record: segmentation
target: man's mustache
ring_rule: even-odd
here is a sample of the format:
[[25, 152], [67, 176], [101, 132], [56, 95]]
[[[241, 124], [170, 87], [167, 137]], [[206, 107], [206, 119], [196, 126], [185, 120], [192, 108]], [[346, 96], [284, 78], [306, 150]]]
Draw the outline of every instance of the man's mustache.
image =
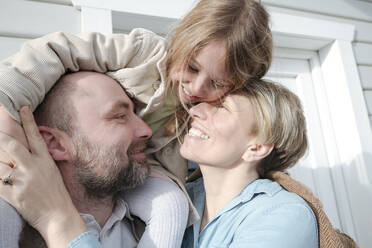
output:
[[128, 155], [132, 155], [140, 152], [144, 152], [144, 151], [147, 147], [147, 141], [137, 141], [139, 142], [132, 143], [129, 147], [127, 153]]

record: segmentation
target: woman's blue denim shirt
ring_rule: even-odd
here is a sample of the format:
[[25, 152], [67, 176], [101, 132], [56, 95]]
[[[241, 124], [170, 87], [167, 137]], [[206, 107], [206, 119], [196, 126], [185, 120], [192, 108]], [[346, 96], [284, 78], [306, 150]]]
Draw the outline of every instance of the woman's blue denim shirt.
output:
[[[286, 191], [277, 183], [267, 179], [258, 179], [247, 186], [240, 195], [235, 198], [226, 206], [222, 210], [212, 221], [205, 226], [203, 230], [199, 233], [201, 220], [186, 230], [182, 246], [183, 248], [196, 247], [208, 248], [237, 247], [264, 248], [314, 248], [318, 247], [318, 231], [316, 218], [313, 212], [309, 206], [302, 198], [295, 194]], [[198, 211], [199, 215], [202, 216], [205, 202], [205, 193], [202, 178], [187, 185], [189, 194]]]

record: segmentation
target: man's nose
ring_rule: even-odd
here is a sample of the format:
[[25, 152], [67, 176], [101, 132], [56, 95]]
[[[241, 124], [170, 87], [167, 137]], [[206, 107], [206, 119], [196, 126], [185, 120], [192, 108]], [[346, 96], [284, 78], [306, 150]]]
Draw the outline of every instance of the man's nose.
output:
[[134, 127], [134, 131], [136, 138], [145, 140], [150, 138], [152, 135], [152, 131], [151, 129], [140, 117], [136, 116], [135, 118]]

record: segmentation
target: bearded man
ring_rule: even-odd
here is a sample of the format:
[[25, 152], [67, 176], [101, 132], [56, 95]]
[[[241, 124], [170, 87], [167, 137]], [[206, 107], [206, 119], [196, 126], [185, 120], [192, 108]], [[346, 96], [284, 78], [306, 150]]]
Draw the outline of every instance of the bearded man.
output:
[[[89, 230], [94, 233], [104, 247], [135, 247], [137, 243], [127, 205], [119, 195], [124, 191], [142, 183], [147, 177], [149, 173], [149, 168], [146, 157], [143, 151], [146, 146], [146, 142], [152, 134], [151, 130], [134, 112], [134, 107], [133, 103], [118, 83], [104, 74], [91, 72], [77, 72], [63, 76], [47, 95], [45, 99], [35, 112], [35, 119], [39, 127], [40, 133], [46, 142], [49, 152], [57, 165], [67, 189], [75, 206], [82, 216]], [[20, 247], [43, 247], [43, 241], [40, 235], [30, 226], [26, 225], [21, 232], [20, 241]]]

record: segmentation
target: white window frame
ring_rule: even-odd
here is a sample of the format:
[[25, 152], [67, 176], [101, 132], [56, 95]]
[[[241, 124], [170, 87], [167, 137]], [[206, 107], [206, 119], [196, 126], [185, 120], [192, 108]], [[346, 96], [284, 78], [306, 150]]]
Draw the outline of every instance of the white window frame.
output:
[[[286, 52], [286, 48], [275, 51], [276, 55], [308, 59], [312, 67], [312, 77], [318, 83], [314, 85], [326, 147], [333, 184], [339, 209], [342, 230], [352, 236], [362, 248], [372, 243], [372, 237], [369, 233], [372, 225], [371, 211], [372, 207], [372, 166], [368, 166], [372, 161], [372, 133], [352, 45], [355, 33], [355, 26], [330, 21], [298, 16], [270, 11], [275, 46], [291, 48]], [[82, 31], [96, 31], [104, 33], [112, 33], [114, 29], [130, 30], [134, 27], [144, 27], [161, 34], [166, 34], [173, 23], [192, 7], [195, 1], [188, 0], [180, 1], [166, 0], [168, 8], [159, 8], [159, 2], [149, 0], [123, 1], [105, 0], [72, 0], [74, 5], [82, 11]], [[310, 52], [293, 52], [295, 48], [308, 50]], [[164, 6], [163, 1], [160, 5]]]
[[286, 51], [278, 51], [277, 56], [292, 56], [298, 58], [308, 59], [311, 65], [314, 84], [318, 109], [325, 141], [328, 159], [338, 206], [342, 230], [353, 237], [361, 247], [368, 247], [372, 242], [370, 234], [370, 227], [372, 223], [370, 212], [372, 208], [372, 169], [368, 164], [372, 162], [372, 135], [361, 84], [353, 51], [352, 43], [356, 29], [351, 25], [278, 13], [271, 13], [274, 37], [279, 37], [277, 45], [291, 44], [294, 48], [308, 49], [316, 53]]

